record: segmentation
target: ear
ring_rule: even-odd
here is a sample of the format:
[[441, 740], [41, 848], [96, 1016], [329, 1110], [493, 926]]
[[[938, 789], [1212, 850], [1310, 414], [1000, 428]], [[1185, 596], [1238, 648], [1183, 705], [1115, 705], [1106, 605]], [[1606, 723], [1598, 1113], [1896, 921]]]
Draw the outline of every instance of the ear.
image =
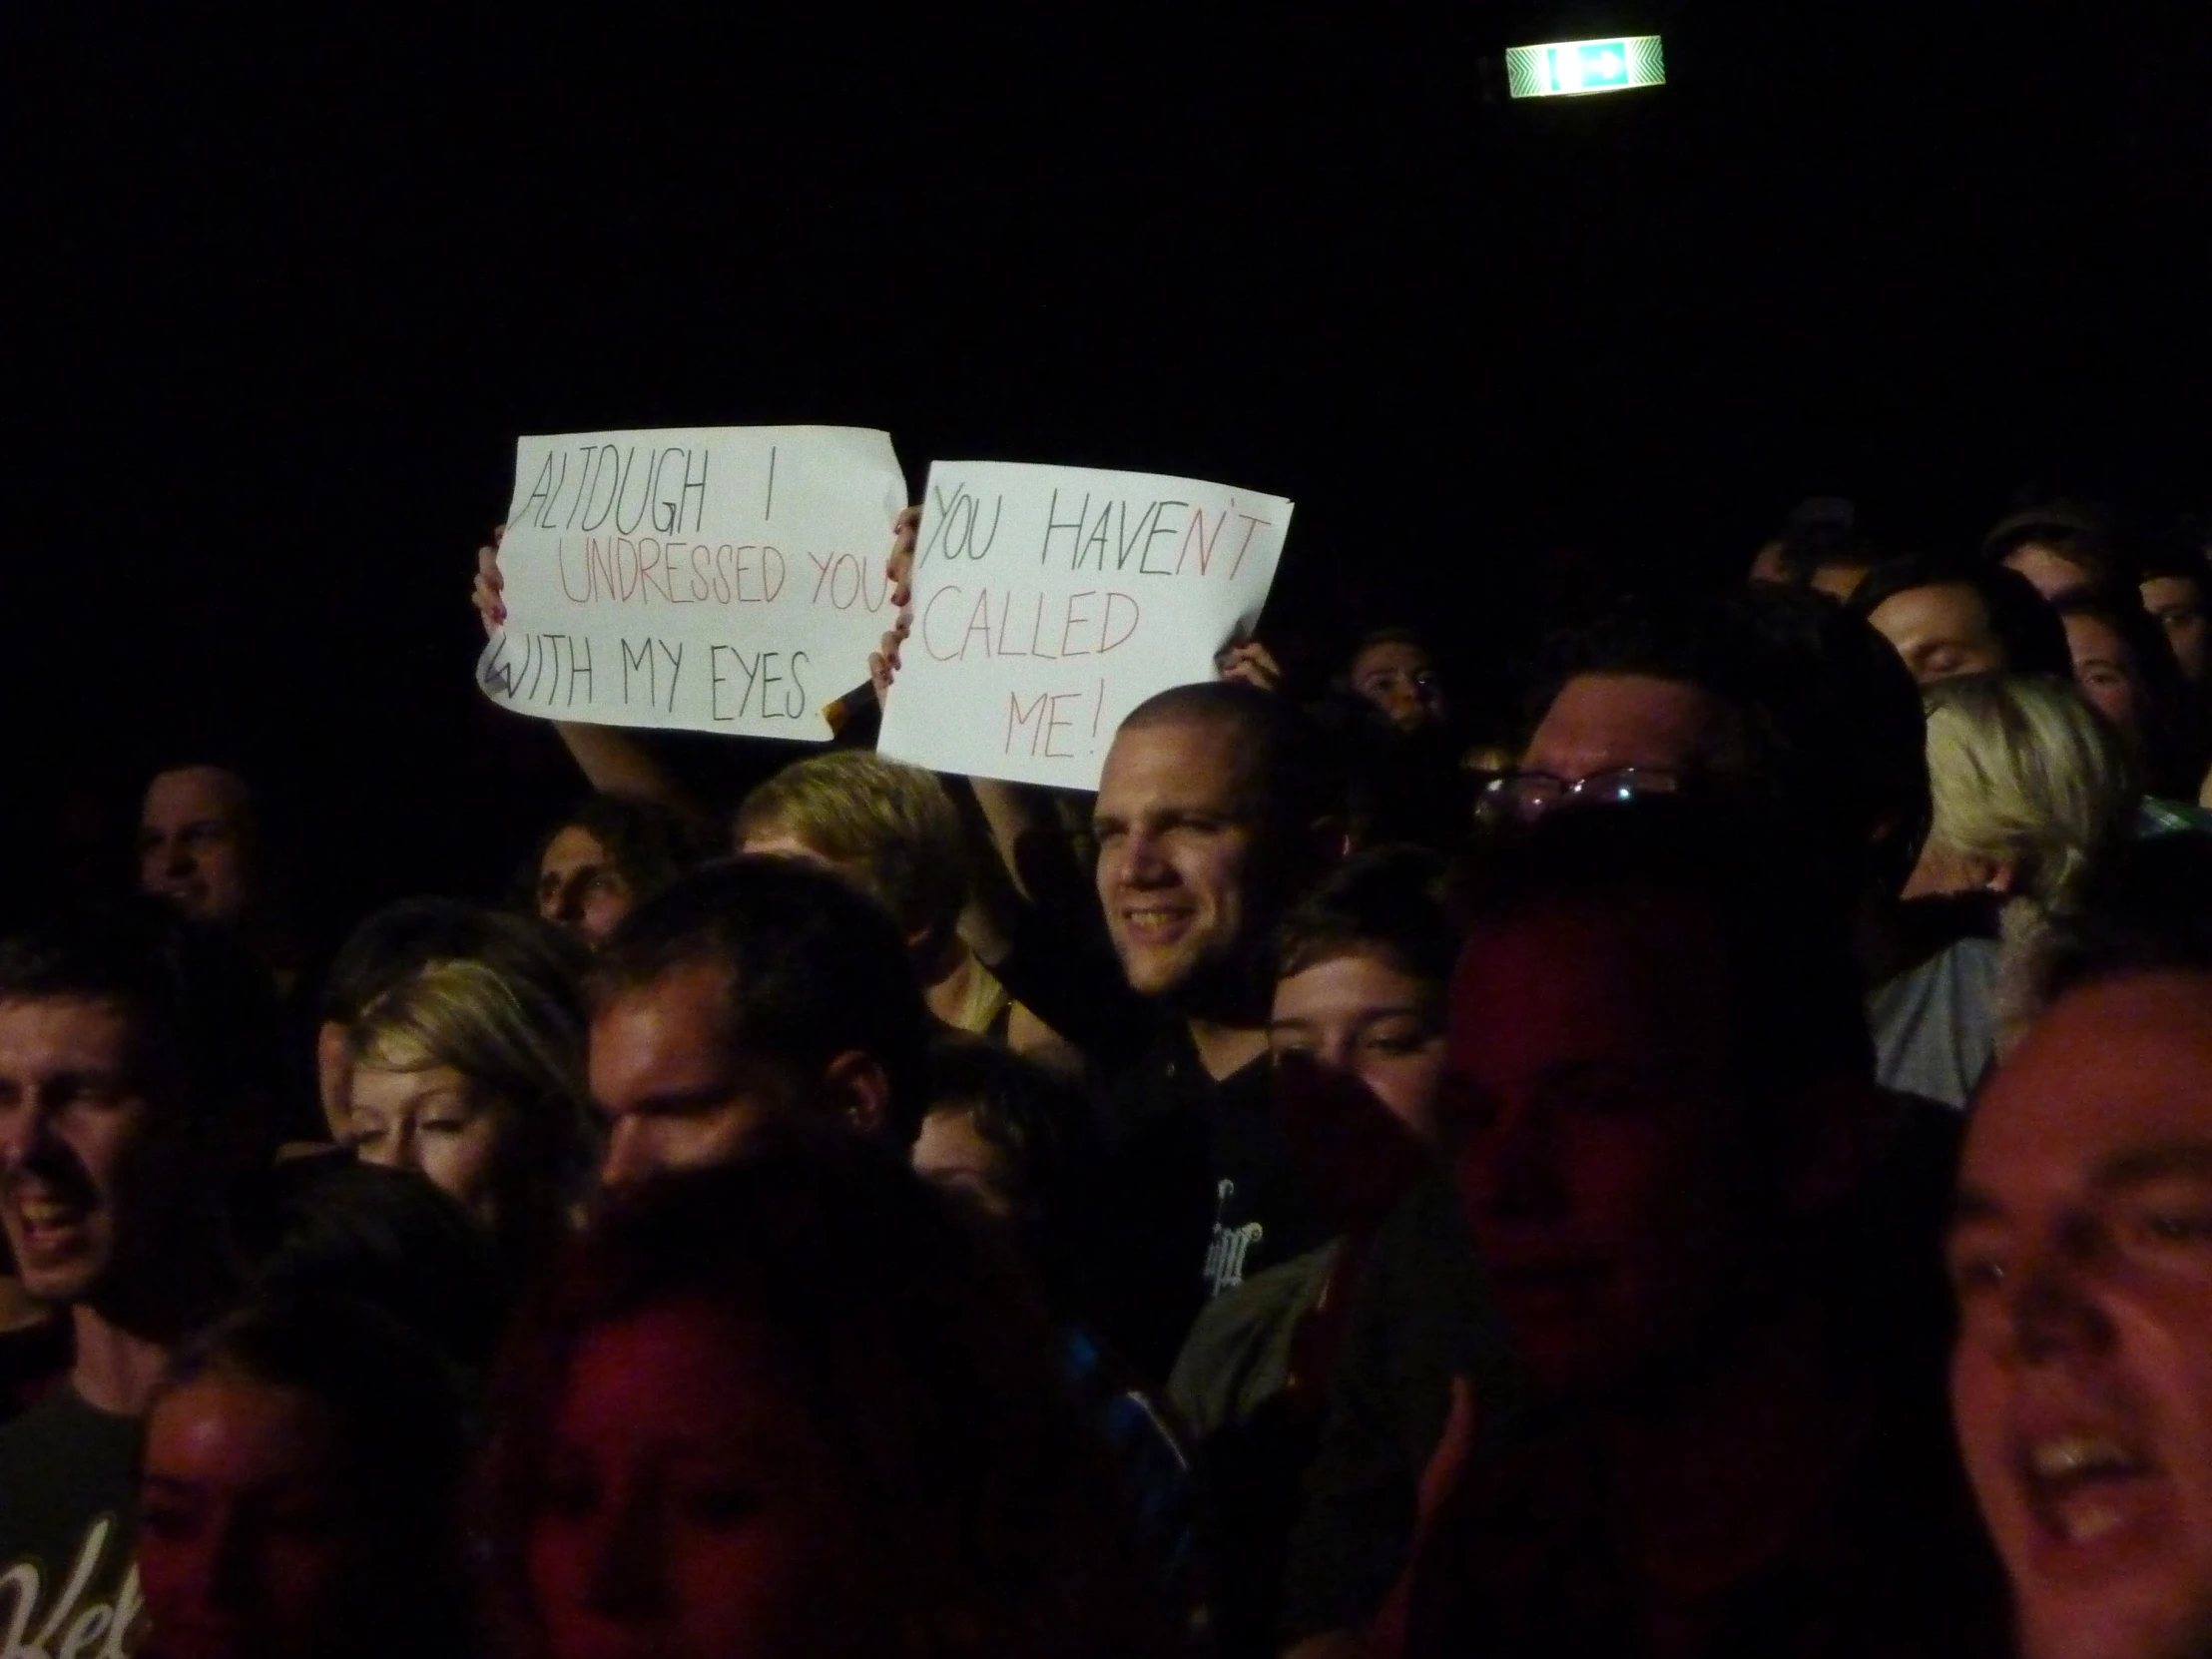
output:
[[824, 1071], [820, 1089], [824, 1104], [868, 1139], [881, 1139], [889, 1126], [892, 1102], [889, 1080], [880, 1062], [861, 1050], [847, 1050], [837, 1055]]

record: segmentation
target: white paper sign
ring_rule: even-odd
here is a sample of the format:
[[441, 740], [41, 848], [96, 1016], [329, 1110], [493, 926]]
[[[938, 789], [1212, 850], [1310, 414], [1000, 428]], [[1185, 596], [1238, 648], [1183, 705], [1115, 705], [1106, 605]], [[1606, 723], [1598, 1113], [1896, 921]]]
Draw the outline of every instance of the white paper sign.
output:
[[1172, 686], [1214, 679], [1219, 649], [1254, 628], [1274, 576], [1294, 504], [1282, 498], [1188, 479], [1035, 465], [941, 462], [932, 464], [915, 551], [912, 628], [883, 718], [878, 748], [888, 756], [948, 773], [1095, 790], [1107, 748], [1122, 719], [1145, 698]]
[[522, 438], [517, 445], [516, 486], [499, 557], [508, 617], [478, 660], [477, 683], [493, 701], [530, 715], [593, 724], [694, 730], [823, 742], [831, 736], [820, 708], [865, 679], [867, 657], [893, 619], [885, 566], [893, 521], [907, 496], [888, 434], [856, 428], [801, 427], [666, 429]]

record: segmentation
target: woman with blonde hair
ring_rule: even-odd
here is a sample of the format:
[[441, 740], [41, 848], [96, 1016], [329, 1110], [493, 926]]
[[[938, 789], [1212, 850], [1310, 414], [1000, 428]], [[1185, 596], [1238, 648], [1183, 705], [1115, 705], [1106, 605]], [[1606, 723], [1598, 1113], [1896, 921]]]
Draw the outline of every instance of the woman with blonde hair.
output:
[[1933, 812], [1932, 830], [1906, 890], [1907, 897], [1986, 891], [2003, 899], [2026, 899], [2043, 912], [2068, 907], [2087, 874], [2111, 847], [2127, 840], [2142, 796], [2126, 743], [2070, 684], [2039, 676], [1983, 676], [1942, 681], [1924, 689]]
[[583, 1024], [576, 1006], [541, 986], [477, 960], [436, 961], [388, 989], [366, 1008], [348, 1033], [347, 1143], [365, 1163], [417, 1171], [457, 1200], [491, 1232], [513, 1270], [525, 1274], [564, 1238], [594, 1162], [594, 1128], [585, 1086]]

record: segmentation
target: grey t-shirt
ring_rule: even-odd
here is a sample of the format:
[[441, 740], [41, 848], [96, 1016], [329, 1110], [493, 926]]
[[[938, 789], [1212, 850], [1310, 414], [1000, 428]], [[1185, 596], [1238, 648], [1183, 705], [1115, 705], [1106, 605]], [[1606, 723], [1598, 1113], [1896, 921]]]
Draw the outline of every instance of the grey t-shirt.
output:
[[1991, 939], [1970, 937], [1958, 940], [1913, 968], [1878, 987], [1869, 999], [1869, 1013], [1877, 1054], [1877, 1079], [1883, 1087], [1962, 1108], [1994, 1056], [1996, 1029], [1995, 1003], [2000, 946]]
[[142, 1607], [135, 1564], [137, 1492], [143, 1428], [141, 1420], [93, 1408], [73, 1387], [63, 1384], [0, 1431], [0, 1654], [18, 1659], [126, 1659], [140, 1633]]

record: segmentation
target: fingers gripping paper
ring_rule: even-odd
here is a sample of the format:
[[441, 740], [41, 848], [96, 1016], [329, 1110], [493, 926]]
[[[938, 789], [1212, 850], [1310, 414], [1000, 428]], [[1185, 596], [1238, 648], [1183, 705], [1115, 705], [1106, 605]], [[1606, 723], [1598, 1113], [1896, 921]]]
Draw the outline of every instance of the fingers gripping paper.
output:
[[938, 463], [932, 466], [914, 556], [912, 624], [880, 728], [881, 753], [940, 771], [1085, 790], [1096, 788], [1107, 747], [1122, 719], [1142, 700], [1171, 686], [1215, 679], [1217, 652], [1256, 624], [1276, 570], [1294, 504], [1281, 498], [1188, 479], [1005, 463]]
[[892, 521], [905, 502], [905, 486], [887, 433], [831, 427], [682, 429], [527, 437], [518, 442], [515, 494], [499, 556], [507, 618], [478, 661], [477, 682], [491, 700], [529, 715], [593, 724], [697, 730], [823, 742], [831, 736], [820, 708], [863, 676], [868, 653], [892, 619], [885, 562]]

